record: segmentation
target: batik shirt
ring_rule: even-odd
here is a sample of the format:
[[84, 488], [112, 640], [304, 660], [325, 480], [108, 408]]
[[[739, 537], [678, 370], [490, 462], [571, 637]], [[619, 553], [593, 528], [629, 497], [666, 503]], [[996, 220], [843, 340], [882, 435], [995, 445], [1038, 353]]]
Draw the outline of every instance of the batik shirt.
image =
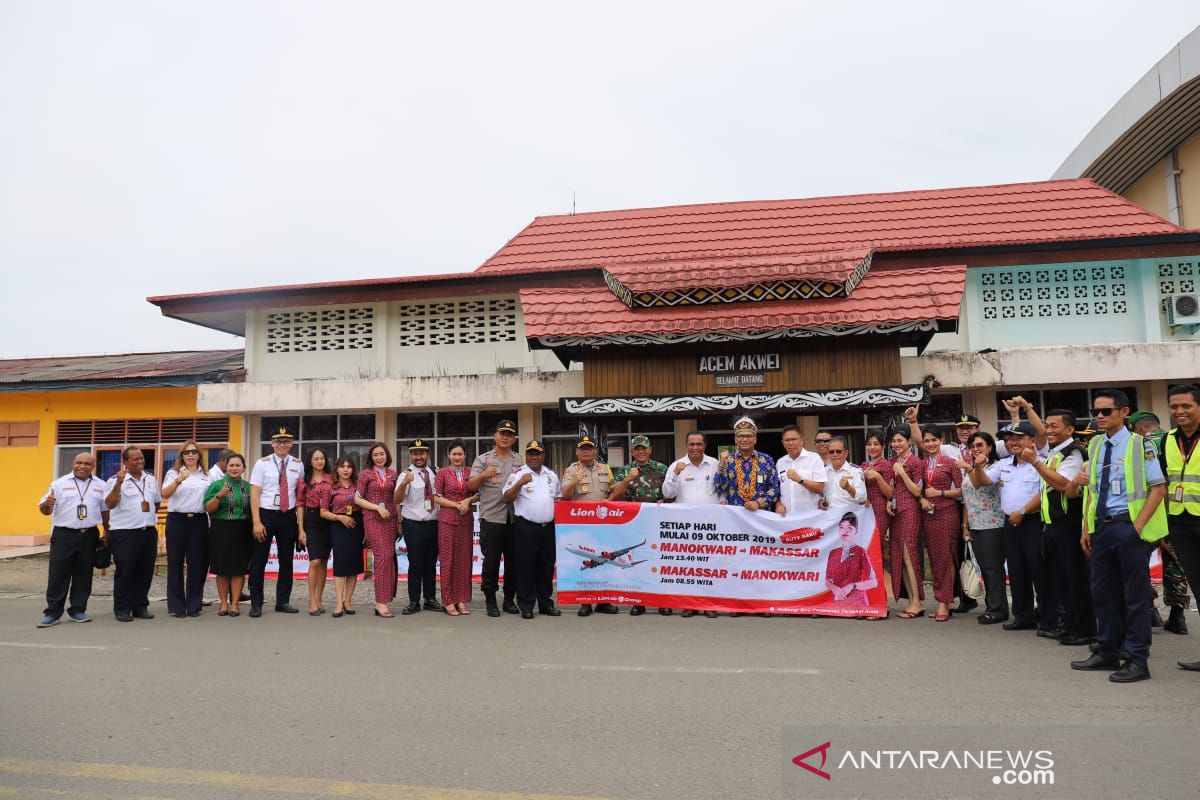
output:
[[730, 505], [745, 506], [746, 500], [739, 489], [753, 487], [752, 494], [749, 499], [759, 502], [762, 507], [773, 510], [780, 498], [780, 487], [774, 459], [767, 455], [756, 450], [748, 459], [736, 453], [731, 455], [723, 467], [719, 466], [714, 479], [714, 485], [718, 494]]

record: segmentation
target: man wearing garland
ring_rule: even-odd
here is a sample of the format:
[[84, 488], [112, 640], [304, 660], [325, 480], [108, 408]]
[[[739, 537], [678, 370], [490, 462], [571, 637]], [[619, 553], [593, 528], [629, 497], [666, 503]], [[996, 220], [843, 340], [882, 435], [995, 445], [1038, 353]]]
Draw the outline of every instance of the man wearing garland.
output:
[[774, 459], [768, 455], [756, 450], [757, 426], [749, 417], [742, 417], [734, 423], [734, 437], [737, 450], [733, 455], [723, 454], [713, 482], [722, 505], [741, 506], [751, 511], [774, 510], [780, 498], [780, 487]]

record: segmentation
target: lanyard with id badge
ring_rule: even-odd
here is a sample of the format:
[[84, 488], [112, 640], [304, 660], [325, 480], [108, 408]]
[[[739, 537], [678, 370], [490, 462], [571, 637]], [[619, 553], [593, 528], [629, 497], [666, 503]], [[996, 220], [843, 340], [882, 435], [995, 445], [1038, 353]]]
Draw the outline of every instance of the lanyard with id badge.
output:
[[1183, 454], [1182, 463], [1178, 479], [1179, 485], [1177, 486], [1173, 495], [1173, 502], [1184, 502], [1184, 486], [1183, 484], [1189, 463], [1193, 454], [1200, 443], [1200, 436], [1196, 436], [1193, 440], [1187, 452]]
[[426, 513], [431, 513], [433, 510], [433, 501], [431, 493], [431, 485], [428, 473], [427, 468], [419, 468], [414, 465], [410, 465], [410, 471], [413, 475], [414, 479], [419, 476], [423, 483], [423, 489], [425, 496], [423, 500], [423, 508]]
[[127, 478], [142, 497], [140, 509], [144, 514], [150, 511], [150, 504], [146, 496], [145, 490], [146, 476], [143, 474], [140, 485], [131, 478]]
[[91, 476], [81, 490], [77, 481], [72, 475], [72, 480], [78, 492], [80, 502], [77, 506], [77, 519], [83, 521], [87, 519], [88, 515], [88, 510], [86, 502], [86, 494], [89, 489], [93, 479]]

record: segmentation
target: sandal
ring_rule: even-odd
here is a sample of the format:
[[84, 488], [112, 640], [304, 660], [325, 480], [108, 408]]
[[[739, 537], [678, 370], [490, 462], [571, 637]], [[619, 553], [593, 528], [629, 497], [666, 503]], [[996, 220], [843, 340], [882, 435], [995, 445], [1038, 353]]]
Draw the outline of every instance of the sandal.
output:
[[932, 615], [931, 619], [936, 622], [947, 622], [950, 618], [950, 612], [944, 613], [936, 613]]
[[217, 616], [227, 616], [229, 612], [227, 608], [222, 608], [217, 611]]
[[458, 604], [458, 610], [460, 615], [470, 615], [470, 611], [468, 606], [464, 603], [465, 604]]
[[459, 616], [460, 612], [452, 605], [447, 605], [444, 609], [445, 613], [449, 616]]
[[240, 610], [234, 608], [228, 611], [228, 617], [238, 617], [240, 614]]
[[925, 614], [924, 609], [914, 612], [905, 610], [898, 613], [898, 617], [902, 619], [912, 619], [924, 616]]

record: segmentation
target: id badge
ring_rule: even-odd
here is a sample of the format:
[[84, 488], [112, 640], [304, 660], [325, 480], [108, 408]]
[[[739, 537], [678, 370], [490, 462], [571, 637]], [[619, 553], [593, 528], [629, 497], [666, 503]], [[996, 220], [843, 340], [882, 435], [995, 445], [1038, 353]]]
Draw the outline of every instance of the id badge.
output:
[[425, 498], [424, 503], [424, 509], [427, 513], [432, 512], [433, 508], [433, 504], [431, 500]]
[[1122, 493], [1121, 480], [1117, 478], [1115, 478], [1110, 481], [1110, 494], [1114, 495], [1118, 495]]
[[86, 504], [81, 504], [77, 506], [77, 519], [82, 520], [86, 520], [88, 513], [88, 509]]
[[582, 494], [586, 494], [590, 492], [590, 485], [586, 483], [582, 483], [579, 488], [579, 492]]
[[354, 507], [351, 505], [347, 505], [343, 514], [350, 515], [353, 513]]
[[145, 513], [150, 511], [150, 505], [148, 501], [144, 500], [140, 503], [141, 507], [141, 511]]
[[1183, 502], [1184, 494], [1184, 489], [1182, 485], [1178, 485], [1174, 493], [1174, 502]]
[[757, 483], [760, 484], [764, 483], [766, 477], [761, 474], [757, 476]]

